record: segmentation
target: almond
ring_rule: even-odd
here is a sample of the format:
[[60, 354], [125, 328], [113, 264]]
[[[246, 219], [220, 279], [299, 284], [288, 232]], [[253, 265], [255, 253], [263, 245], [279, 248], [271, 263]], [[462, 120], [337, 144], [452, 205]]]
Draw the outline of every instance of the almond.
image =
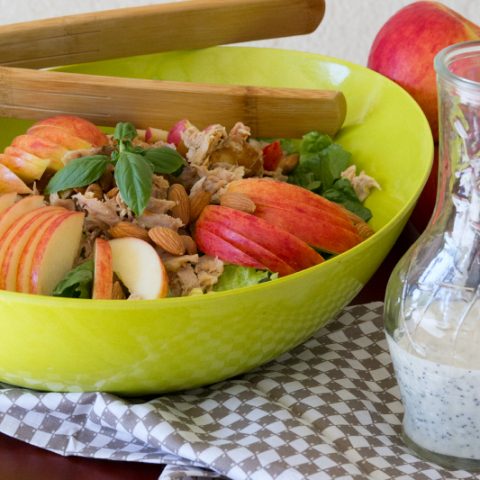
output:
[[110, 227], [108, 233], [114, 238], [135, 237], [147, 241], [150, 239], [147, 230], [137, 225], [130, 222], [120, 222]]
[[157, 245], [167, 252], [173, 255], [183, 255], [185, 252], [185, 247], [181, 237], [178, 233], [171, 229], [167, 227], [158, 226], [149, 230], [148, 234], [151, 240]]
[[223, 206], [242, 211], [248, 213], [252, 213], [255, 211], [256, 207], [255, 203], [246, 195], [242, 193], [238, 192], [227, 192], [220, 197], [220, 204]]
[[190, 203], [188, 195], [183, 185], [179, 184], [174, 184], [169, 187], [167, 198], [172, 201], [176, 202], [176, 204], [171, 210], [172, 216], [178, 218], [182, 221], [183, 225], [188, 225], [190, 218]]
[[197, 247], [195, 242], [191, 236], [187, 235], [180, 235], [180, 236], [182, 240], [186, 251], [188, 255], [193, 255], [197, 254]]
[[211, 200], [211, 193], [203, 190], [199, 190], [193, 195], [189, 197], [190, 203], [190, 221], [195, 221], [199, 216], [205, 207], [209, 204]]

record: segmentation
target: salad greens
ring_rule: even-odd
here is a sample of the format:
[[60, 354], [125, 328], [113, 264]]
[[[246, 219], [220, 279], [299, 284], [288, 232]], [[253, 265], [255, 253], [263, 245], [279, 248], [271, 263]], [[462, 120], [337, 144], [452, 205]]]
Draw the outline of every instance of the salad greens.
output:
[[164, 147], [146, 149], [133, 145], [132, 141], [137, 135], [136, 128], [130, 123], [117, 123], [113, 137], [116, 141], [116, 147], [110, 156], [104, 155], [96, 155], [78, 158], [71, 161], [51, 178], [44, 192], [46, 194], [59, 192], [67, 189], [86, 186], [99, 180], [106, 170], [109, 164], [115, 165], [115, 180], [123, 199], [129, 208], [138, 216], [142, 214], [151, 195], [153, 174], [179, 174], [185, 165], [185, 161], [181, 155], [172, 148]]
[[370, 219], [372, 215], [370, 210], [363, 205], [358, 198], [349, 180], [341, 177], [341, 173], [351, 164], [351, 154], [345, 150], [340, 144], [334, 143], [330, 136], [313, 131], [303, 136], [302, 140], [281, 140], [282, 147], [286, 154], [299, 153], [299, 164], [288, 177], [288, 182], [305, 188], [323, 196], [330, 200], [342, 205], [366, 221]]
[[223, 272], [218, 281], [213, 288], [213, 291], [223, 291], [257, 284], [272, 280], [278, 277], [278, 274], [263, 270], [258, 270], [254, 268], [234, 265], [230, 264], [225, 264]]
[[94, 272], [94, 264], [92, 259], [89, 259], [68, 272], [55, 288], [52, 296], [76, 298], [83, 298], [87, 299], [91, 298]]

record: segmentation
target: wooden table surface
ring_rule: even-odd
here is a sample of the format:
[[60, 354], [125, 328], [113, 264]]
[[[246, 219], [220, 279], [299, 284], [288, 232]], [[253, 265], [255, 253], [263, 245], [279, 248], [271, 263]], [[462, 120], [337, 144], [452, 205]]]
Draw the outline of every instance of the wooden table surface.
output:
[[[76, 457], [64, 457], [41, 449], [0, 434], [0, 480], [143, 480], [152, 480], [157, 479], [162, 469], [160, 465], [88, 459]], [[415, 236], [408, 224], [392, 250], [373, 277], [352, 303], [365, 303], [378, 300], [383, 300], [387, 281], [392, 269], [414, 239]]]

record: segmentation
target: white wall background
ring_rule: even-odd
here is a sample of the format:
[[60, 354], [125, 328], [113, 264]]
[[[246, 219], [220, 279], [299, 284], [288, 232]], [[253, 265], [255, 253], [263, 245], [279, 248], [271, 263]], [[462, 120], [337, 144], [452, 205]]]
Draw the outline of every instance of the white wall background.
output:
[[[265, 46], [308, 51], [333, 56], [361, 64], [366, 64], [369, 49], [375, 35], [386, 20], [394, 13], [404, 6], [414, 2], [407, 0], [326, 0], [326, 13], [322, 23], [315, 33], [303, 36], [252, 42], [256, 46]], [[56, 16], [122, 7], [144, 5], [156, 3], [165, 3], [172, 0], [20, 0], [0, 0], [0, 24], [12, 23]], [[480, 25], [480, 0], [441, 0], [441, 2]]]

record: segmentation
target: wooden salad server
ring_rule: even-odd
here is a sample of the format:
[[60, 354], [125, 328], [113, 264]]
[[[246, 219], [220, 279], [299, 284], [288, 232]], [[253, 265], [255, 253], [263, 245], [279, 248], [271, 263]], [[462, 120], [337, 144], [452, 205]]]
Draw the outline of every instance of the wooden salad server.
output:
[[305, 34], [315, 31], [324, 16], [325, 8], [324, 0], [191, 0], [146, 6], [116, 9], [0, 26], [0, 64], [19, 67], [38, 68], [56, 66], [166, 51], [193, 49], [263, 39]]
[[342, 127], [346, 113], [346, 102], [342, 93], [335, 91], [226, 85], [126, 78], [34, 70], [19, 67], [42, 67], [81, 61], [88, 61], [165, 50], [206, 47], [211, 45], [309, 32], [315, 28], [323, 17], [325, 3], [321, 0], [197, 0], [145, 7], [128, 8], [0, 27], [0, 64], [9, 65], [0, 67], [0, 116], [35, 120], [59, 114], [79, 115], [99, 125], [111, 126], [120, 121], [130, 121], [140, 128], [151, 127], [168, 128], [181, 118], [187, 118], [200, 128], [218, 122], [229, 128], [239, 120], [250, 126], [254, 136], [263, 137], [279, 136], [298, 137], [311, 130], [317, 130], [333, 135]]
[[283, 137], [297, 138], [309, 131], [316, 130], [333, 135], [339, 130], [345, 118], [346, 105], [343, 93], [335, 91], [224, 85], [126, 78], [0, 67], [0, 116], [35, 120], [59, 114], [77, 115], [90, 120], [98, 125], [112, 126], [121, 121], [130, 121], [140, 129], [150, 126], [167, 129], [180, 119], [186, 118], [201, 128], [214, 123], [219, 123], [230, 129], [238, 120], [251, 127], [253, 135], [259, 137]]

